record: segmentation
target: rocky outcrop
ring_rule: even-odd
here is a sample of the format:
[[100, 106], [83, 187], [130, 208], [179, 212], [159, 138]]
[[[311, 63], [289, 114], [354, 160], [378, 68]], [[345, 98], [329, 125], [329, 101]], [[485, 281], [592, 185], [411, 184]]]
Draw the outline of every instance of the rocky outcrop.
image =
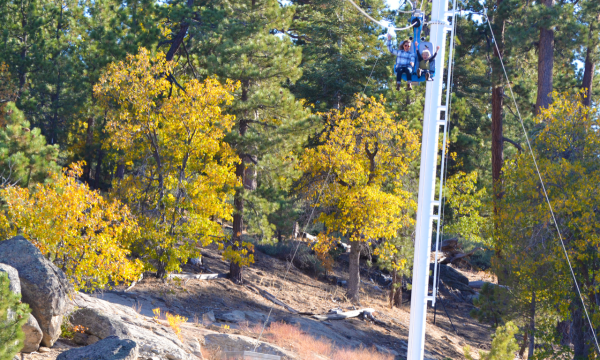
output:
[[215, 315], [218, 320], [235, 323], [240, 323], [246, 321], [246, 317], [244, 312], [238, 310], [234, 310], [234, 311]]
[[13, 293], [17, 294], [21, 294], [21, 289], [20, 282], [18, 274], [18, 271], [13, 267], [3, 263], [0, 263], [0, 272], [4, 272], [8, 274], [9, 282], [9, 288]]
[[101, 313], [99, 310], [90, 308], [82, 308], [84, 309], [79, 309], [73, 312], [70, 317], [70, 323], [73, 325], [79, 325], [85, 328], [85, 333], [103, 339], [112, 336], [116, 336], [120, 338], [129, 338], [131, 334], [125, 324], [121, 321], [113, 317]]
[[94, 360], [137, 360], [139, 355], [139, 350], [136, 342], [128, 339], [122, 339], [115, 336], [110, 336], [91, 345], [84, 347], [69, 350], [60, 354], [57, 358], [57, 360], [81, 360], [85, 359]]
[[51, 347], [60, 335], [63, 316], [66, 312], [68, 304], [68, 294], [73, 290], [64, 273], [42, 255], [39, 250], [22, 236], [17, 236], [8, 240], [0, 242], [0, 262], [12, 266], [17, 270], [20, 281], [22, 300], [30, 306], [32, 314], [36, 319], [43, 334], [42, 345]]
[[36, 319], [30, 314], [27, 322], [23, 325], [22, 329], [24, 333], [25, 337], [24, 342], [24, 346], [20, 352], [27, 353], [37, 351], [40, 345], [41, 341], [43, 337], [43, 333]]
[[[22, 327], [24, 334], [24, 346], [21, 352], [29, 353], [38, 350], [43, 334], [35, 318], [30, 314], [27, 322]], [[21, 294], [21, 289], [18, 270], [8, 265], [0, 263], [0, 272], [4, 272], [8, 274], [9, 282], [9, 287], [12, 292], [17, 294]]]
[[[153, 358], [179, 360], [188, 360], [197, 359], [194, 353], [199, 351], [197, 340], [192, 344], [188, 343], [184, 344], [175, 334], [169, 326], [138, 314], [132, 308], [107, 302], [81, 293], [76, 293], [73, 299], [73, 305], [81, 308], [73, 313], [72, 319], [79, 319], [79, 324], [88, 328], [84, 336], [77, 335], [78, 341], [82, 345], [94, 340], [91, 336], [101, 337], [108, 333], [119, 333], [121, 337], [131, 340], [138, 344], [139, 357], [143, 359]], [[91, 326], [95, 323], [102, 323], [102, 326]]]
[[[470, 294], [475, 294], [475, 291], [469, 286], [469, 282], [468, 278], [456, 270], [446, 265], [439, 264], [439, 273], [440, 279], [443, 283], [443, 284], [452, 289], [458, 290], [463, 293]], [[430, 264], [431, 275], [433, 273], [433, 265], [435, 264]], [[430, 277], [430, 284], [433, 280], [433, 277]]]
[[297, 358], [295, 355], [280, 347], [248, 337], [239, 335], [217, 333], [215, 334], [208, 334], [204, 336], [205, 346], [213, 348], [218, 348], [225, 352], [234, 351], [238, 351], [253, 350], [262, 354], [278, 355], [284, 358], [290, 358], [292, 359]]

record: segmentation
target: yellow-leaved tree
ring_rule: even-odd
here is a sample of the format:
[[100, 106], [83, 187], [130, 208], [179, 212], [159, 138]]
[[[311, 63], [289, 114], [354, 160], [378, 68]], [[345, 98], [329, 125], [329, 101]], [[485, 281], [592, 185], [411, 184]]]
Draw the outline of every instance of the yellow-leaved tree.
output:
[[128, 260], [130, 242], [137, 236], [137, 225], [129, 211], [128, 207], [116, 200], [106, 201], [99, 192], [90, 190], [85, 184], [80, 183], [78, 179], [82, 174], [81, 164], [76, 163], [62, 173], [51, 173], [49, 182], [42, 184], [36, 183], [30, 188], [23, 188], [16, 186], [8, 186], [0, 190], [0, 197], [6, 204], [6, 210], [0, 214], [0, 237], [5, 238], [21, 234], [38, 247], [42, 253], [64, 271], [76, 289], [91, 290], [104, 287], [110, 281], [116, 284], [137, 279], [143, 268], [140, 260]]
[[452, 219], [449, 224], [445, 224], [444, 228], [444, 232], [450, 234], [458, 235], [478, 243], [488, 245], [489, 241], [488, 235], [491, 233], [491, 217], [484, 212], [487, 210], [486, 202], [487, 194], [485, 188], [477, 189], [478, 172], [474, 171], [468, 174], [464, 172], [460, 171], [447, 179], [445, 186], [444, 195], [451, 212]]
[[[600, 192], [597, 187], [600, 182], [600, 112], [595, 108], [582, 105], [581, 98], [586, 92], [552, 93], [553, 103], [541, 110], [536, 119], [538, 130], [532, 142], [533, 151], [537, 160], [537, 167], [529, 153], [523, 153], [510, 160], [504, 168], [504, 193], [499, 205], [494, 240], [497, 256], [492, 263], [496, 274], [510, 287], [514, 302], [523, 304], [528, 313], [519, 315], [527, 318], [531, 355], [535, 347], [536, 358], [559, 358], [558, 354], [551, 352], [565, 350], [555, 345], [540, 350], [535, 346], [535, 339], [545, 342], [554, 337], [557, 321], [566, 320], [570, 322], [570, 334], [573, 350], [575, 358], [587, 359], [594, 356], [593, 337], [564, 252], [568, 253], [573, 271], [594, 328], [600, 326], [600, 309], [597, 295], [600, 291]], [[555, 216], [550, 213], [537, 170], [540, 171]], [[556, 230], [557, 226], [561, 232], [564, 248]]]
[[111, 64], [93, 90], [107, 111], [109, 144], [120, 152], [121, 160], [128, 166], [122, 179], [117, 178], [113, 184], [114, 194], [127, 203], [138, 217], [140, 228], [140, 237], [134, 248], [146, 258], [148, 267], [153, 268], [161, 278], [168, 272], [178, 270], [181, 263], [198, 254], [197, 244], [207, 245], [223, 236], [222, 228], [216, 219], [231, 220], [233, 209], [230, 200], [237, 182], [234, 170], [238, 157], [222, 139], [234, 124], [234, 116], [222, 114], [221, 105], [229, 104], [233, 98], [231, 94], [239, 85], [229, 82], [222, 84], [214, 79], [181, 81], [181, 89], [166, 78], [174, 72], [175, 63], [166, 61], [163, 52], [153, 56], [143, 47], [136, 56], [130, 55], [126, 61]]
[[409, 129], [406, 123], [398, 120], [384, 110], [383, 98], [356, 98], [356, 108], [348, 107], [343, 111], [333, 110], [323, 115], [330, 130], [323, 134], [317, 147], [308, 149], [301, 158], [299, 166], [303, 173], [300, 183], [300, 188], [306, 199], [313, 202], [313, 206], [321, 210], [317, 221], [322, 222], [327, 230], [326, 236], [319, 236], [320, 241], [327, 241], [326, 238], [339, 234], [348, 240], [351, 246], [349, 269], [348, 294], [353, 301], [359, 301], [359, 261], [362, 244], [377, 240], [386, 240], [394, 238], [400, 229], [411, 225], [414, 221], [410, 215], [416, 204], [411, 193], [407, 191], [405, 181], [410, 165], [419, 153], [418, 132]]

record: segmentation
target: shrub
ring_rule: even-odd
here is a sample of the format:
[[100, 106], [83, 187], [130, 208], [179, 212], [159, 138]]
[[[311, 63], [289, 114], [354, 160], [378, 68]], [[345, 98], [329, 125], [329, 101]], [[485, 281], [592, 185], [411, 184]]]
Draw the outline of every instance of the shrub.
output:
[[479, 297], [473, 300], [473, 303], [476, 308], [470, 311], [470, 315], [478, 320], [479, 322], [491, 324], [494, 328], [499, 326], [503, 321], [504, 316], [508, 302], [506, 290], [498, 286], [487, 283], [485, 283], [479, 293]]
[[81, 289], [90, 290], [103, 287], [111, 281], [115, 283], [134, 280], [139, 277], [142, 267], [140, 260], [130, 261], [127, 257], [130, 253], [128, 249], [131, 239], [136, 236], [137, 226], [126, 206], [117, 201], [110, 202], [104, 199], [99, 192], [93, 191], [77, 180], [82, 174], [81, 164], [74, 164], [63, 173], [51, 173], [51, 181], [46, 184], [36, 184], [30, 189], [10, 186], [0, 190], [0, 197], [7, 205], [6, 213], [0, 213], [0, 236], [6, 238], [19, 234], [23, 235], [39, 248], [42, 253], [64, 271], [77, 290]]
[[21, 296], [12, 292], [9, 287], [10, 282], [7, 273], [0, 271], [0, 360], [12, 360], [14, 355], [21, 350], [23, 346], [24, 336], [22, 329], [23, 324], [27, 321], [29, 313], [29, 308], [27, 304], [23, 304], [20, 300]]
[[[515, 357], [515, 353], [518, 349], [518, 345], [514, 336], [518, 329], [512, 322], [508, 322], [505, 326], [498, 327], [493, 338], [491, 351], [488, 353], [480, 352], [480, 360], [513, 360]], [[470, 350], [469, 346], [465, 346], [464, 351], [466, 360], [473, 360], [470, 354]]]

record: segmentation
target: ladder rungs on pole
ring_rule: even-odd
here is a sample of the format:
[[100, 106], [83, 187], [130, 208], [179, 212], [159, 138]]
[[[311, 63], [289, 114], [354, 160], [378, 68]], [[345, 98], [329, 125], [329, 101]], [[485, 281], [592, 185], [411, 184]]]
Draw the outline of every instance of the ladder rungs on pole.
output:
[[440, 221], [438, 220], [440, 220], [440, 216], [438, 215], [431, 215], [431, 219], [436, 220]]
[[445, 120], [437, 120], [437, 124], [438, 126], [442, 125], [440, 126], [445, 126], [447, 125], [447, 121]]

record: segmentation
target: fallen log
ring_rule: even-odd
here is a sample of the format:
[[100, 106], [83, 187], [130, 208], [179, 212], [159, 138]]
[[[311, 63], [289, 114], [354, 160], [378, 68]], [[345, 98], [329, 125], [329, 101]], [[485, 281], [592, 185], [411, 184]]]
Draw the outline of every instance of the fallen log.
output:
[[187, 280], [193, 279], [204, 280], [211, 280], [219, 278], [226, 278], [229, 276], [226, 274], [189, 274], [184, 273], [180, 274], [169, 274], [168, 277], [169, 279], [176, 278]]
[[319, 320], [342, 320], [350, 318], [357, 317], [364, 314], [368, 314], [367, 317], [372, 317], [372, 314], [375, 310], [371, 308], [362, 309], [343, 312], [341, 311], [336, 311], [323, 315], [313, 315], [312, 317]]

